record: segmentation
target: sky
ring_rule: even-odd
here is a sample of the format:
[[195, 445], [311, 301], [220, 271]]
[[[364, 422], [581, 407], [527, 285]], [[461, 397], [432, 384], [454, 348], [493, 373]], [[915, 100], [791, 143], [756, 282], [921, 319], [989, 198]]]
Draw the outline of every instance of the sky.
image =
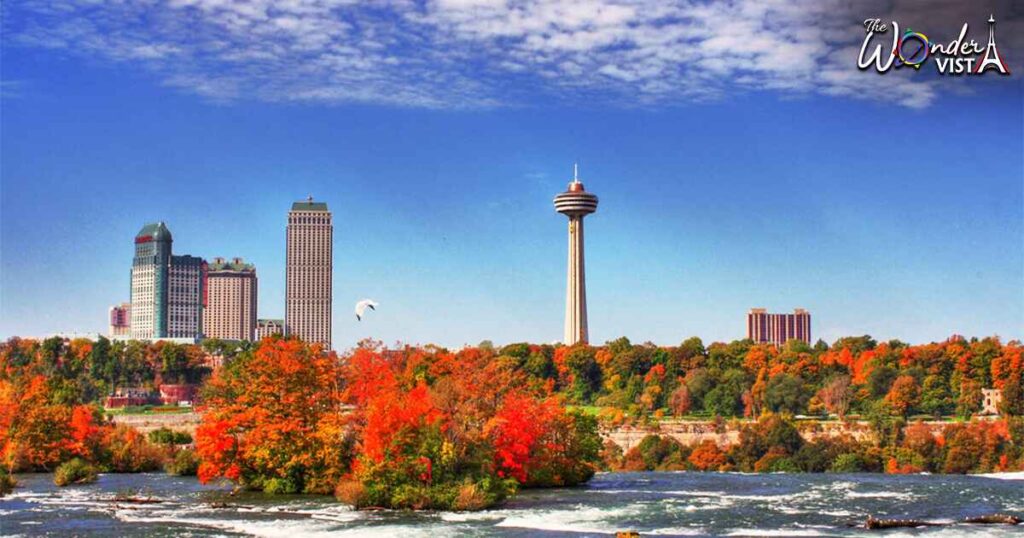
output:
[[[557, 341], [563, 332], [567, 220], [553, 210], [552, 197], [565, 188], [578, 161], [581, 179], [601, 203], [585, 224], [590, 337], [594, 344], [620, 337], [672, 346], [693, 335], [710, 342], [744, 338], [747, 309], [810, 310], [814, 339], [866, 334], [918, 343], [943, 340], [953, 334], [1024, 338], [1024, 14], [1006, 2], [706, 2], [457, 0], [409, 2], [155, 0], [143, 2], [4, 2], [0, 59], [0, 337], [106, 331], [108, 306], [128, 300], [133, 237], [146, 222], [164, 220], [173, 233], [175, 254], [245, 258], [257, 266], [260, 318], [283, 318], [286, 214], [292, 202], [313, 195], [334, 213], [334, 343], [343, 350], [363, 339], [446, 345]], [[996, 14], [998, 43], [1010, 76], [938, 77], [932, 64], [880, 74], [855, 67], [867, 17], [895, 20], [944, 43], [956, 37], [963, 22], [985, 44], [989, 13]], [[360, 298], [375, 298], [381, 307], [358, 323], [351, 309]]]

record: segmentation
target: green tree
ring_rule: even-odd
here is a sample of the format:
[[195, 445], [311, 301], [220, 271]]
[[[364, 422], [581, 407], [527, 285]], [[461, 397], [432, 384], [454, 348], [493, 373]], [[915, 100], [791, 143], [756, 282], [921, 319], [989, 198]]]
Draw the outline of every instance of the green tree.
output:
[[767, 408], [774, 413], [783, 412], [796, 415], [803, 413], [806, 407], [806, 396], [801, 380], [796, 376], [788, 374], [781, 374], [770, 379], [767, 385], [764, 402]]
[[921, 411], [936, 417], [948, 415], [953, 412], [954, 407], [947, 380], [944, 379], [938, 375], [929, 375], [924, 378], [922, 387], [919, 407]]
[[839, 350], [844, 348], [849, 349], [854, 356], [859, 355], [861, 352], [874, 349], [877, 345], [876, 341], [867, 335], [856, 337], [844, 337], [839, 339], [832, 345], [832, 349]]
[[875, 368], [870, 372], [867, 382], [872, 398], [878, 398], [884, 397], [889, 391], [898, 374], [896, 370], [888, 366], [883, 365]]
[[597, 392], [601, 389], [602, 381], [602, 372], [595, 359], [593, 349], [585, 346], [579, 346], [566, 356], [565, 363], [573, 376], [573, 383], [571, 389], [576, 401], [580, 403], [591, 403]]
[[708, 392], [704, 399], [704, 406], [707, 411], [717, 416], [730, 417], [742, 414], [742, 396], [745, 389], [745, 373], [738, 369], [730, 369], [723, 374], [720, 382]]

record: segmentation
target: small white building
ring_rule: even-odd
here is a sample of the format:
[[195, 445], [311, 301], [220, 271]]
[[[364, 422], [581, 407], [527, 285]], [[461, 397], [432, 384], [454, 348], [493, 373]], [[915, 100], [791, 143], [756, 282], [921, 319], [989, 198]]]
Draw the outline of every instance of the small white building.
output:
[[983, 406], [980, 414], [985, 415], [999, 415], [1000, 413], [999, 409], [1002, 399], [1002, 392], [998, 389], [982, 389], [983, 399]]

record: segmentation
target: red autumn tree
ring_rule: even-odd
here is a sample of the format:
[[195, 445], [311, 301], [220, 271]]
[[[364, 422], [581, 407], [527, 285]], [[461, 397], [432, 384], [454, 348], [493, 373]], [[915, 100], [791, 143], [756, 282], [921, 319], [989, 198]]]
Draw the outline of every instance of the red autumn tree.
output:
[[685, 383], [680, 380], [678, 387], [671, 393], [669, 405], [672, 412], [677, 417], [686, 415], [690, 410], [692, 403], [689, 390]]
[[493, 441], [495, 453], [495, 461], [499, 469], [499, 476], [511, 476], [521, 483], [527, 482], [527, 467], [532, 455], [538, 450], [537, 445], [550, 426], [555, 417], [560, 411], [553, 401], [539, 401], [523, 394], [514, 393], [507, 395], [503, 404], [489, 423], [486, 429]]

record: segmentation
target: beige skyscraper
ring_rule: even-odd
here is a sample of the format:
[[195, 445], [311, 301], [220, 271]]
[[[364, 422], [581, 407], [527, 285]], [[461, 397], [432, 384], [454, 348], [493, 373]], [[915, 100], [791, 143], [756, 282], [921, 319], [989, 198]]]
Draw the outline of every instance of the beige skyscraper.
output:
[[322, 343], [326, 349], [331, 349], [333, 231], [332, 216], [324, 202], [314, 202], [311, 196], [305, 201], [294, 203], [288, 215], [286, 265], [286, 289], [285, 334], [298, 337], [309, 343]]
[[583, 183], [579, 181], [576, 167], [574, 165], [574, 179], [569, 185], [567, 191], [556, 196], [554, 200], [556, 211], [568, 217], [568, 259], [564, 340], [565, 345], [573, 345], [579, 343], [588, 343], [589, 336], [588, 330], [585, 276], [584, 239], [583, 220], [585, 216], [595, 212], [598, 204], [598, 196], [585, 191]]
[[207, 305], [203, 312], [203, 324], [205, 337], [229, 340], [253, 340], [257, 315], [257, 291], [258, 285], [255, 267], [238, 258], [227, 261], [223, 258], [215, 258], [207, 267]]

